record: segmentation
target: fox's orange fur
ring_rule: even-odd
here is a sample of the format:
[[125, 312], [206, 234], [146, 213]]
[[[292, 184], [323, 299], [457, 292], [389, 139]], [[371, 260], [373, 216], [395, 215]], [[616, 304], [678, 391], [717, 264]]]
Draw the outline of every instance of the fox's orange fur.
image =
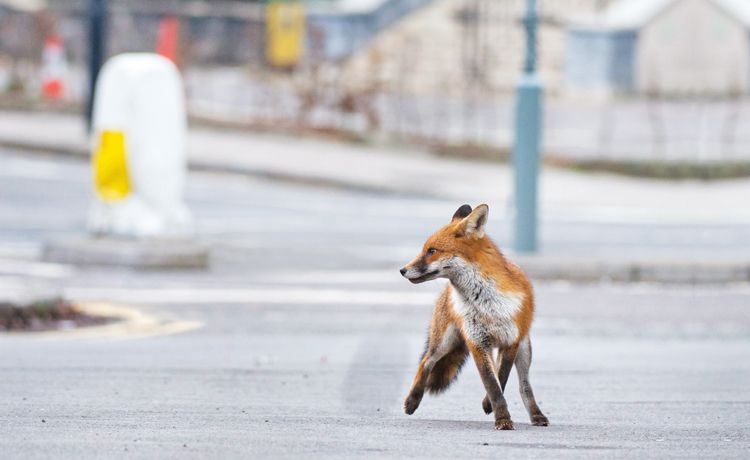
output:
[[[435, 394], [445, 390], [456, 377], [469, 354], [473, 356], [487, 393], [482, 405], [486, 413], [495, 412], [497, 429], [513, 429], [503, 392], [511, 367], [515, 364], [518, 371], [522, 398], [534, 424], [545, 426], [549, 423], [535, 402], [528, 378], [531, 355], [529, 332], [534, 314], [534, 297], [530, 281], [519, 267], [504, 257], [484, 231], [489, 207], [480, 204], [474, 211], [467, 204], [456, 210], [452, 221], [428, 238], [420, 254], [401, 270], [402, 275], [415, 284], [437, 278], [447, 278], [449, 282], [438, 299], [433, 313], [426, 348], [405, 403], [405, 410], [409, 415], [417, 409], [425, 390]], [[496, 348], [498, 352], [497, 364], [491, 356]]]

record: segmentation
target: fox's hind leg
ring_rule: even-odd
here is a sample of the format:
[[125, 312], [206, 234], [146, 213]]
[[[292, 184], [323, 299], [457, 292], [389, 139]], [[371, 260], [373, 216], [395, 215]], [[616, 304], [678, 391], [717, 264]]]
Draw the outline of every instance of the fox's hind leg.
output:
[[529, 414], [532, 424], [536, 426], [548, 426], [549, 422], [547, 418], [541, 411], [536, 402], [529, 380], [529, 370], [532, 358], [532, 352], [530, 340], [527, 336], [519, 345], [517, 354], [515, 359], [515, 363], [519, 380], [519, 388], [523, 402]]
[[426, 387], [431, 392], [438, 392], [446, 388], [458, 372], [468, 352], [463, 341], [453, 325], [448, 326], [437, 344], [429, 343], [420, 363], [412, 385], [404, 404], [405, 413], [411, 415], [416, 411], [423, 397]]
[[[498, 351], [498, 355], [496, 361], [496, 366], [498, 378], [502, 390], [504, 393], [509, 376], [517, 354], [517, 347], [511, 347], [504, 350], [502, 349]], [[482, 407], [485, 413], [488, 414], [492, 413], [492, 408], [489, 396], [486, 394], [482, 402]]]

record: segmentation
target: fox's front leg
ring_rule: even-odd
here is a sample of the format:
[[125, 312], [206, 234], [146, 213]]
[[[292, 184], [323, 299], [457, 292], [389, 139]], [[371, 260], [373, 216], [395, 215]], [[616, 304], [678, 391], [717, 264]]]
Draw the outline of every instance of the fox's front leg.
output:
[[[411, 388], [409, 394], [405, 400], [404, 407], [406, 414], [411, 415], [418, 407], [423, 397], [430, 373], [435, 367], [438, 362], [448, 354], [451, 350], [450, 346], [455, 343], [450, 340], [455, 336], [449, 335], [443, 337], [440, 341], [440, 345], [435, 347], [429, 346], [421, 360]], [[460, 342], [459, 349], [463, 346]]]
[[491, 349], [480, 348], [475, 344], [469, 343], [469, 348], [478, 370], [491, 404], [491, 407], [495, 415], [495, 428], [501, 430], [512, 430], [514, 429], [503, 393], [494, 371]]
[[404, 409], [406, 414], [410, 415], [414, 413], [418, 407], [424, 394], [426, 382], [429, 375], [428, 362], [429, 364], [429, 353], [426, 353], [421, 360], [411, 388], [407, 397], [404, 403]]
[[[496, 362], [497, 374], [501, 389], [504, 393], [507, 382], [517, 354], [518, 349], [517, 345], [509, 348], [499, 350]], [[492, 413], [492, 408], [489, 395], [485, 395], [482, 404], [483, 409], [486, 414]]]

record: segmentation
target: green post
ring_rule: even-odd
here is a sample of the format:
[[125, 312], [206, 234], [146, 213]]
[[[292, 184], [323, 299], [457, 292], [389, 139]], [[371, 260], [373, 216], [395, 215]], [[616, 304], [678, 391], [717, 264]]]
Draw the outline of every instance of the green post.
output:
[[527, 10], [524, 20], [527, 40], [526, 56], [523, 75], [517, 87], [517, 100], [515, 124], [515, 143], [513, 153], [513, 162], [515, 181], [514, 195], [515, 199], [515, 210], [513, 247], [515, 251], [528, 253], [537, 251], [537, 236], [538, 178], [540, 155], [541, 123], [543, 88], [536, 74], [536, 37], [538, 18], [536, 10], [536, 0], [527, 0]]

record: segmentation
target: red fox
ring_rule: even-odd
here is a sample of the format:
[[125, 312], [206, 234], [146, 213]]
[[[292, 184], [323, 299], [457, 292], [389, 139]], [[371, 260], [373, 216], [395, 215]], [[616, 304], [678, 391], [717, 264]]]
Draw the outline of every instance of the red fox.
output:
[[[522, 270], [504, 257], [484, 231], [490, 208], [482, 203], [473, 210], [470, 205], [463, 205], [455, 213], [450, 223], [428, 238], [420, 254], [400, 271], [403, 276], [415, 284], [439, 278], [447, 278], [449, 282], [438, 299], [432, 316], [426, 348], [404, 406], [405, 412], [411, 416], [418, 407], [426, 390], [434, 395], [446, 390], [456, 378], [468, 355], [472, 355], [486, 391], [482, 406], [486, 414], [495, 413], [495, 429], [512, 430], [513, 425], [503, 393], [511, 368], [515, 364], [519, 380], [520, 393], [533, 425], [548, 426], [548, 420], [537, 405], [529, 380], [529, 371], [532, 355], [529, 331], [533, 319], [534, 301], [531, 284]], [[498, 349], [497, 364], [493, 362], [493, 349]]]

